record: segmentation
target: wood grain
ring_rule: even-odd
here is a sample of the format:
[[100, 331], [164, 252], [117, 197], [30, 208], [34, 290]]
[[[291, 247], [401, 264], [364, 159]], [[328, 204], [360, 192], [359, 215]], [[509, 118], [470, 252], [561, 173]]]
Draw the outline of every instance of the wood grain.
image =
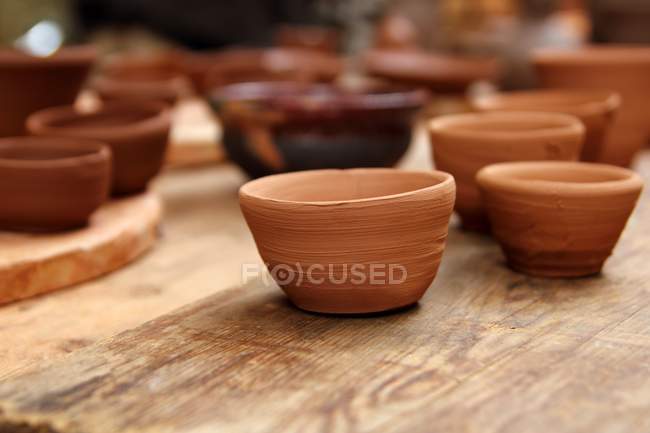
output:
[[[91, 346], [0, 385], [1, 431], [121, 432], [239, 432], [543, 432], [646, 432], [650, 427], [650, 249], [650, 195], [647, 189], [617, 249], [600, 277], [571, 280], [546, 280], [523, 276], [507, 269], [496, 244], [486, 237], [452, 229], [438, 278], [418, 306], [395, 314], [349, 318], [307, 314], [290, 306], [277, 288], [258, 283], [216, 295]], [[639, 167], [647, 180], [650, 174], [650, 155], [645, 155]]]
[[88, 226], [82, 229], [60, 233], [46, 234], [28, 234], [9, 232], [0, 232], [0, 303], [6, 303], [59, 289], [97, 277], [124, 266], [138, 257], [154, 245], [157, 236], [158, 226], [162, 217], [161, 201], [154, 193], [146, 193], [138, 196], [111, 201], [105, 204], [92, 215]]

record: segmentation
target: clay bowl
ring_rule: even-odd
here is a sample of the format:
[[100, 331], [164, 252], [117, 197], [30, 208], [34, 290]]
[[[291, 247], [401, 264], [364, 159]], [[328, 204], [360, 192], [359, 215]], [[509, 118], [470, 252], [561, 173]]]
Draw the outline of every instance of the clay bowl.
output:
[[632, 171], [611, 165], [570, 162], [519, 162], [490, 165], [479, 171], [477, 178], [491, 223], [493, 234], [500, 243], [509, 264], [513, 269], [531, 275], [547, 277], [579, 277], [598, 273], [614, 248], [639, 197], [642, 186], [642, 179]]
[[364, 313], [385, 311], [413, 304], [420, 299], [435, 277], [445, 245], [455, 194], [454, 180], [449, 174], [441, 172], [409, 172], [392, 169], [354, 169], [350, 170], [319, 170], [270, 176], [247, 183], [240, 190], [240, 204], [259, 251], [271, 274], [293, 303], [303, 310], [326, 313]]
[[333, 82], [343, 71], [343, 60], [336, 55], [310, 50], [291, 48], [249, 49], [231, 49], [217, 52], [195, 53], [186, 53], [179, 57], [179, 61], [187, 75], [192, 79], [196, 88], [205, 93], [213, 88], [235, 83], [263, 81], [292, 81], [315, 82]]
[[582, 161], [597, 162], [601, 161], [601, 155], [606, 154], [607, 150], [603, 148], [605, 136], [621, 103], [621, 98], [616, 92], [595, 90], [559, 89], [561, 90], [539, 90], [502, 93], [481, 96], [472, 100], [472, 105], [474, 109], [481, 112], [504, 111], [517, 111], [522, 110], [531, 111], [557, 112], [573, 115], [579, 118], [585, 126], [586, 130], [585, 140], [580, 157]]
[[25, 120], [29, 114], [43, 108], [65, 104], [72, 104], [76, 98], [96, 57], [95, 50], [89, 46], [64, 47], [50, 57], [36, 57], [11, 49], [0, 49], [0, 120], [0, 136], [10, 136], [23, 134]]
[[618, 92], [622, 98], [622, 105], [608, 135], [600, 161], [622, 166], [628, 166], [639, 149], [646, 143], [650, 130], [650, 50], [650, 46], [628, 46], [607, 45], [587, 47], [573, 51], [544, 50], [536, 52], [533, 59], [542, 86], [549, 88], [583, 88], [606, 89]]
[[427, 52], [419, 50], [382, 50], [376, 49], [366, 52], [362, 59], [363, 68], [368, 75], [389, 80], [398, 84], [427, 88], [433, 92], [446, 93], [462, 93], [473, 83], [479, 81], [495, 81], [499, 75], [499, 64], [494, 58], [461, 56]]
[[111, 157], [110, 151], [106, 145], [95, 141], [75, 139], [19, 137], [0, 139], [0, 230], [43, 231], [56, 231], [72, 229], [86, 225], [90, 216], [107, 198], [109, 192]]
[[433, 157], [436, 168], [451, 173], [457, 182], [457, 193], [456, 210], [465, 229], [480, 231], [489, 231], [489, 224], [481, 202], [480, 193], [475, 180], [476, 173], [484, 166], [500, 162], [543, 160], [577, 160], [581, 150], [585, 132], [584, 126], [577, 117], [556, 113], [530, 112], [496, 112], [492, 113], [465, 114], [444, 116], [434, 119], [429, 126], [433, 149]]
[[274, 41], [276, 46], [288, 48], [299, 48], [328, 53], [336, 53], [338, 49], [340, 38], [340, 32], [334, 28], [322, 26], [308, 25], [280, 25], [275, 32], [274, 37]]
[[221, 119], [224, 132], [222, 141], [229, 156], [252, 178], [281, 172], [327, 168], [389, 167], [395, 164], [407, 150], [411, 140], [413, 119], [417, 111], [428, 99], [425, 91], [377, 90], [352, 92], [330, 85], [308, 85], [296, 83], [271, 83], [240, 84], [223, 87], [212, 94], [212, 103]]
[[30, 133], [41, 136], [52, 136], [97, 139], [110, 145], [113, 157], [112, 190], [113, 195], [133, 194], [144, 191], [148, 183], [161, 169], [164, 159], [170, 126], [170, 113], [165, 104], [150, 102], [114, 102], [105, 104], [94, 112], [78, 112], [72, 106], [56, 107], [40, 111], [31, 115], [26, 122]]
[[192, 95], [192, 85], [188, 78], [176, 72], [163, 70], [153, 71], [131, 71], [113, 75], [98, 76], [93, 82], [92, 87], [103, 101], [157, 101], [172, 104], [185, 97]]

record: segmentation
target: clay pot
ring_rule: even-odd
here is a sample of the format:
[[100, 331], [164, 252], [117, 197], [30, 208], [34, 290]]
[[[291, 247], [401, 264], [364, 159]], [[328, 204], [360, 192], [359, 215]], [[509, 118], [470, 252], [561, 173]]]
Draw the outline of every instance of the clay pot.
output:
[[68, 230], [86, 225], [89, 217], [107, 198], [109, 192], [111, 155], [107, 146], [99, 142], [87, 140], [50, 138], [18, 137], [0, 139], [0, 230], [49, 231]]
[[302, 49], [288, 48], [254, 49], [232, 49], [218, 52], [196, 53], [186, 53], [178, 58], [186, 74], [192, 79], [196, 88], [203, 92], [229, 84], [246, 82], [269, 81], [333, 82], [343, 71], [343, 61], [336, 55]]
[[509, 264], [513, 269], [531, 275], [549, 277], [578, 277], [598, 273], [615, 246], [641, 192], [642, 182], [640, 177], [632, 171], [611, 165], [569, 162], [521, 162], [496, 164], [486, 167], [478, 173], [477, 178], [491, 223], [493, 234], [501, 245]]
[[416, 27], [410, 19], [403, 15], [392, 13], [385, 16], [380, 22], [375, 30], [374, 41], [374, 47], [378, 49], [395, 50], [413, 50], [418, 49], [420, 36]]
[[456, 210], [461, 218], [463, 227], [470, 230], [489, 231], [489, 224], [482, 205], [475, 176], [479, 169], [487, 165], [499, 162], [535, 160], [576, 160], [580, 154], [586, 129], [576, 117], [555, 113], [523, 112], [496, 112], [494, 113], [466, 114], [444, 116], [434, 119], [430, 124], [430, 131], [433, 148], [433, 157], [436, 168], [451, 173], [457, 182], [457, 192]]
[[172, 104], [181, 99], [192, 95], [192, 83], [184, 76], [174, 72], [156, 71], [131, 73], [114, 76], [99, 76], [93, 82], [92, 87], [103, 101], [157, 101]]
[[24, 126], [25, 120], [29, 114], [40, 109], [52, 106], [66, 104], [73, 104], [96, 56], [95, 50], [87, 45], [76, 47], [66, 47], [47, 57], [36, 57], [11, 49], [0, 49], [0, 136], [20, 135], [24, 133]]
[[388, 167], [394, 165], [406, 151], [411, 141], [413, 119], [417, 111], [428, 99], [424, 91], [370, 90], [363, 92], [350, 92], [331, 85], [308, 85], [296, 83], [248, 83], [227, 86], [212, 93], [212, 103], [221, 119], [224, 133], [222, 141], [228, 156], [253, 178], [280, 172], [325, 168]]
[[287, 48], [297, 48], [329, 53], [336, 53], [338, 49], [340, 38], [340, 33], [337, 29], [322, 26], [306, 25], [282, 25], [277, 28], [274, 37], [275, 45]]
[[366, 73], [372, 76], [389, 80], [399, 84], [420, 87], [425, 87], [434, 92], [453, 93], [462, 93], [473, 83], [479, 81], [493, 81], [497, 79], [499, 74], [499, 66], [497, 61], [492, 58], [461, 56], [433, 53], [417, 50], [369, 50], [362, 58], [363, 67]]
[[618, 92], [622, 98], [622, 104], [617, 117], [612, 126], [599, 161], [622, 166], [628, 166], [636, 153], [645, 143], [648, 138], [650, 129], [650, 58], [650, 46], [614, 46], [594, 46], [572, 51], [562, 51], [546, 50], [535, 53], [534, 62], [542, 86], [550, 88], [584, 88], [607, 89]]
[[584, 161], [597, 162], [601, 161], [601, 155], [606, 154], [607, 150], [603, 148], [605, 136], [620, 105], [621, 100], [618, 94], [609, 91], [564, 89], [562, 90], [539, 90], [502, 93], [481, 96], [474, 99], [471, 104], [475, 110], [483, 112], [500, 111], [517, 111], [522, 110], [533, 111], [556, 112], [573, 115], [579, 118], [585, 126], [586, 130], [585, 140], [580, 157]]
[[409, 172], [390, 169], [355, 169], [351, 170], [319, 170], [270, 176], [247, 183], [240, 190], [240, 204], [261, 256], [273, 277], [295, 305], [305, 310], [327, 313], [363, 313], [385, 311], [413, 304], [420, 299], [435, 277], [444, 248], [455, 195], [454, 179], [448, 174], [441, 172]]
[[165, 104], [151, 102], [115, 102], [105, 104], [94, 112], [78, 112], [72, 106], [56, 107], [40, 111], [30, 116], [27, 121], [28, 131], [34, 135], [97, 139], [108, 144], [111, 149], [113, 157], [112, 190], [113, 195], [138, 193], [146, 189], [148, 183], [161, 169], [166, 151], [171, 119], [170, 113]]

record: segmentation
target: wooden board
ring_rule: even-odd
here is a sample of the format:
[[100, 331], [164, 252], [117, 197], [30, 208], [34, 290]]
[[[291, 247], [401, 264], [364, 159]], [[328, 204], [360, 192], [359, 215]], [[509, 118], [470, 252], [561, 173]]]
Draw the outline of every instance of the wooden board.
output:
[[52, 291], [105, 274], [129, 263], [151, 247], [157, 236], [157, 228], [161, 218], [161, 204], [159, 198], [153, 193], [147, 193], [137, 196], [108, 202], [93, 214], [88, 227], [78, 230], [60, 233], [46, 234], [26, 234], [14, 232], [0, 232], [0, 303], [5, 303]]
[[[438, 278], [418, 306], [395, 314], [347, 318], [308, 314], [291, 307], [276, 288], [260, 283], [223, 292], [111, 338], [79, 350], [39, 369], [0, 384], [0, 430], [75, 432], [214, 432], [329, 432], [333, 431], [394, 432], [648, 432], [650, 426], [650, 195], [647, 190], [603, 276], [572, 280], [545, 280], [516, 274], [505, 267], [499, 249], [489, 238], [452, 229]], [[639, 167], [647, 180], [650, 174], [650, 157], [646, 154]]]

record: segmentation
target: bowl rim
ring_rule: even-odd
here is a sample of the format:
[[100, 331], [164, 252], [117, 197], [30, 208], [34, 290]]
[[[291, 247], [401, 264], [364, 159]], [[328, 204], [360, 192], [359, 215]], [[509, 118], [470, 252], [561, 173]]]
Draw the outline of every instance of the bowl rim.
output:
[[[85, 111], [78, 111], [74, 105], [52, 107], [37, 111], [29, 115], [26, 121], [27, 128], [30, 133], [41, 136], [90, 137], [102, 140], [121, 139], [127, 136], [151, 133], [162, 128], [168, 128], [171, 123], [171, 113], [169, 104], [160, 101], [130, 100], [128, 101], [117, 101], [105, 102], [95, 110]], [[145, 119], [121, 125], [89, 127], [82, 127], [76, 126], [68, 127], [52, 126], [53, 122], [65, 120], [75, 120], [95, 116], [118, 113], [123, 110], [129, 111], [140, 110], [150, 113]]]
[[25, 159], [9, 158], [0, 156], [0, 168], [40, 169], [63, 168], [72, 168], [84, 165], [99, 163], [106, 161], [110, 162], [112, 156], [110, 148], [107, 144], [97, 140], [81, 138], [73, 138], [26, 136], [18, 137], [6, 137], [0, 138], [0, 150], [11, 148], [43, 150], [47, 148], [51, 149], [54, 148], [66, 150], [77, 150], [84, 153], [77, 155], [44, 159]]
[[[520, 140], [526, 138], [540, 137], [550, 134], [557, 136], [561, 136], [575, 134], [584, 136], [586, 129], [577, 116], [562, 113], [539, 111], [494, 111], [492, 112], [466, 113], [445, 115], [432, 118], [427, 124], [429, 133], [464, 138], [488, 137], [506, 140]], [[533, 121], [544, 123], [554, 122], [560, 125], [530, 129], [521, 129], [509, 131], [499, 130], [488, 131], [479, 129], [464, 129], [463, 126], [491, 122], [510, 122], [514, 124], [522, 120]]]
[[0, 63], [4, 67], [17, 67], [32, 66], [55, 65], [89, 65], [93, 63], [97, 57], [97, 50], [95, 46], [91, 44], [81, 44], [79, 45], [65, 45], [49, 56], [35, 56], [12, 47], [0, 48]]
[[533, 63], [541, 65], [566, 64], [588, 65], [609, 64], [619, 64], [623, 63], [632, 64], [637, 64], [650, 63], [650, 44], [619, 44], [592, 44], [578, 47], [568, 48], [540, 48], [532, 51], [532, 59]]
[[[555, 112], [578, 115], [596, 115], [603, 112], [610, 113], [618, 109], [621, 105], [622, 98], [618, 92], [604, 89], [568, 88], [566, 89], [538, 89], [503, 92], [497, 92], [476, 96], [470, 99], [471, 107], [480, 112], [511, 111], [528, 111], [523, 105], [531, 105], [530, 111]], [[527, 100], [532, 98], [533, 102], [525, 104], [521, 102], [515, 108], [508, 108], [509, 104]], [[554, 98], [552, 102], [544, 101], [543, 98]]]
[[[637, 173], [629, 169], [607, 164], [572, 161], [517, 161], [492, 164], [482, 168], [477, 173], [475, 177], [478, 184], [483, 190], [497, 189], [548, 196], [580, 197], [589, 196], [601, 196], [615, 194], [622, 194], [641, 190], [643, 186], [643, 179]], [[578, 171], [619, 177], [618, 179], [586, 182], [576, 182], [557, 180], [533, 179], [520, 179], [512, 176], [521, 173], [530, 172], [532, 169], [547, 172], [552, 169], [557, 172]]]
[[[423, 171], [415, 170], [404, 170], [392, 168], [354, 168], [350, 169], [329, 169], [309, 170], [275, 174], [252, 180], [240, 187], [239, 192], [240, 198], [249, 198], [260, 201], [284, 204], [319, 206], [336, 206], [350, 204], [386, 201], [417, 194], [424, 192], [441, 190], [455, 185], [454, 177], [449, 173], [438, 170]], [[420, 175], [430, 176], [436, 183], [423, 188], [418, 188], [398, 193], [379, 196], [356, 199], [321, 201], [310, 201], [288, 200], [272, 198], [258, 194], [251, 190], [260, 183], [264, 183], [275, 180], [282, 177], [295, 177], [299, 178], [319, 173], [339, 176], [344, 172], [350, 174], [365, 173], [369, 172], [399, 176]]]

